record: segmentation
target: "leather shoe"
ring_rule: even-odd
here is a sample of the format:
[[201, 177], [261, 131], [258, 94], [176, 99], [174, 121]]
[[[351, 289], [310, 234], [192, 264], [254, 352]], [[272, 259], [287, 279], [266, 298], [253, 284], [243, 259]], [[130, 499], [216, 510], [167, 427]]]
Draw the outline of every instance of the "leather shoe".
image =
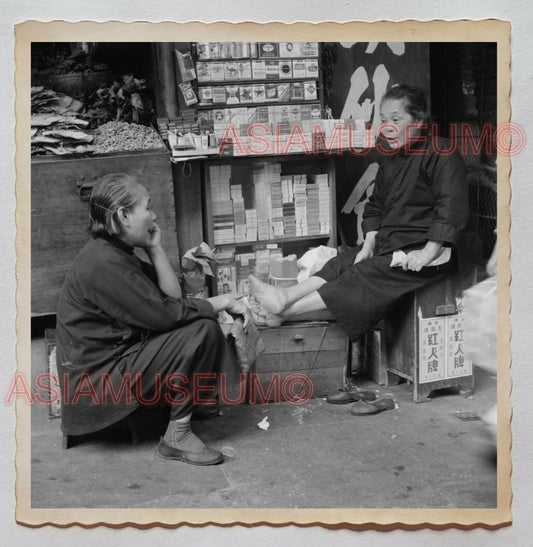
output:
[[158, 448], [158, 452], [161, 457], [168, 459], [177, 460], [194, 465], [199, 465], [204, 466], [218, 464], [224, 462], [224, 457], [222, 453], [206, 446], [199, 452], [192, 452], [178, 449], [165, 442], [163, 438], [161, 438]]
[[348, 391], [343, 389], [339, 389], [335, 392], [331, 393], [327, 395], [327, 402], [331, 404], [345, 404], [355, 402], [360, 400], [367, 401], [372, 401], [376, 400], [376, 394], [372, 391]]
[[393, 399], [381, 399], [373, 403], [362, 401], [355, 402], [350, 408], [350, 414], [357, 416], [372, 415], [377, 414], [384, 411], [394, 409], [396, 405]]

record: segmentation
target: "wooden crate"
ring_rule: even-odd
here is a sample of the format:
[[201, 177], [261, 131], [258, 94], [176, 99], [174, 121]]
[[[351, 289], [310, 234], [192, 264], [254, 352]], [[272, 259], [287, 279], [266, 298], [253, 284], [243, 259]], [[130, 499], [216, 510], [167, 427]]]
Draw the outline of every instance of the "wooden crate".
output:
[[178, 265], [178, 254], [172, 173], [168, 152], [141, 151], [133, 153], [119, 153], [107, 156], [97, 156], [75, 159], [62, 159], [51, 157], [33, 159], [31, 165], [31, 314], [35, 316], [55, 313], [59, 292], [65, 276], [74, 258], [88, 240], [88, 202], [81, 199], [79, 192], [81, 184], [88, 187], [103, 175], [116, 172], [124, 172], [134, 176], [149, 190], [152, 200], [152, 206], [157, 215], [157, 221], [163, 233], [163, 245], [174, 268]]
[[[248, 385], [248, 399], [250, 403], [262, 402], [259, 384], [262, 392], [269, 401], [284, 401], [291, 398], [298, 384], [304, 382], [304, 388], [301, 392], [303, 397], [312, 388], [312, 397], [324, 397], [328, 392], [344, 386], [349, 353], [349, 339], [336, 323], [328, 322], [306, 322], [304, 323], [290, 323], [277, 328], [267, 328], [260, 331], [266, 350], [257, 359], [250, 371]], [[279, 380], [279, 390], [275, 390], [275, 384]], [[269, 394], [269, 386], [273, 388]]]
[[[427, 401], [432, 391], [456, 386], [465, 395], [470, 395], [475, 385], [471, 367], [465, 367], [465, 374], [449, 373], [445, 371], [433, 380], [430, 380], [421, 368], [422, 357], [421, 345], [428, 334], [423, 326], [430, 320], [441, 325], [442, 336], [446, 336], [446, 328], [442, 325], [447, 325], [455, 320], [460, 321], [462, 291], [476, 283], [476, 270], [466, 270], [454, 274], [421, 288], [413, 294], [406, 295], [391, 308], [385, 319], [385, 349], [382, 353], [381, 367], [386, 370], [389, 379], [387, 383], [395, 383], [390, 381], [390, 377], [399, 376], [413, 383], [413, 401], [418, 402]], [[445, 357], [444, 353], [440, 360], [439, 369], [443, 371]]]

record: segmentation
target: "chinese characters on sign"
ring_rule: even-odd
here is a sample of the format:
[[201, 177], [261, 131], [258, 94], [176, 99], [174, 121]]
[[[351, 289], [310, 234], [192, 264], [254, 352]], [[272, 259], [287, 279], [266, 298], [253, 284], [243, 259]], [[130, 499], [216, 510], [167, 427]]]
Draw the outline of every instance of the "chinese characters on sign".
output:
[[472, 374], [472, 366], [471, 361], [465, 358], [464, 323], [464, 315], [458, 315], [456, 316], [451, 316], [447, 318], [447, 335], [448, 345], [447, 368], [446, 377], [458, 377]]
[[444, 318], [432, 318], [420, 320], [420, 332], [419, 343], [420, 347], [419, 356], [419, 382], [421, 383], [439, 380], [445, 378], [446, 365], [445, 361], [446, 357], [445, 348], [445, 325]]
[[472, 371], [471, 362], [465, 358], [464, 319], [464, 315], [456, 315], [447, 317], [420, 319], [419, 354], [419, 383], [425, 383], [445, 379], [471, 375]]

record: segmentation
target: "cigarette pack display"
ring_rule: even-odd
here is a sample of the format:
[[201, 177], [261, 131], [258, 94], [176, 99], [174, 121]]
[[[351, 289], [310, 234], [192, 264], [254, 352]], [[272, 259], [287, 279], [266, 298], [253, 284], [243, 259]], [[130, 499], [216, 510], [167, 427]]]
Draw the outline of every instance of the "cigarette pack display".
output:
[[309, 59], [305, 61], [306, 77], [309, 78], [317, 78], [318, 76], [318, 61], [315, 59]]
[[278, 100], [278, 84], [266, 84], [265, 87], [265, 101], [272, 102], [277, 102]]
[[234, 58], [246, 58], [250, 56], [250, 46], [249, 42], [235, 42], [233, 43], [234, 47], [233, 54]]
[[213, 130], [214, 124], [214, 118], [213, 111], [209, 110], [198, 111], [198, 126], [200, 130], [205, 131], [209, 131]]
[[299, 105], [291, 105], [290, 110], [290, 122], [293, 123], [299, 122], [301, 118], [301, 106]]
[[211, 72], [210, 77], [212, 82], [219, 81], [225, 81], [225, 62], [216, 62], [214, 63], [209, 63], [210, 71]]
[[235, 85], [233, 86], [226, 86], [226, 104], [230, 105], [235, 104], [239, 104], [239, 86]]
[[229, 59], [234, 58], [234, 43], [232, 42], [220, 42], [219, 45], [219, 58], [224, 59]]
[[250, 42], [249, 45], [249, 55], [252, 59], [257, 57], [258, 55], [258, 51], [257, 42]]
[[243, 103], [252, 103], [253, 100], [252, 87], [251, 85], [247, 85], [243, 86], [239, 86], [239, 92], [240, 102]]
[[265, 106], [261, 106], [263, 107], [257, 107], [256, 112], [257, 123], [268, 123], [269, 121], [269, 108]]
[[211, 77], [210, 64], [205, 62], [197, 62], [196, 65], [197, 74], [197, 78], [199, 83], [206, 82], [211, 82]]
[[291, 100], [291, 87], [290, 83], [282, 83], [278, 84], [278, 100], [281, 102], [286, 102]]
[[183, 82], [187, 82], [196, 79], [196, 73], [194, 63], [190, 52], [183, 53], [177, 50], [175, 50], [176, 57], [179, 71], [180, 81]]
[[291, 60], [284, 60], [279, 62], [279, 78], [283, 79], [284, 78], [292, 78], [293, 75], [292, 62]]
[[304, 100], [304, 91], [303, 82], [295, 82], [291, 84], [291, 99], [294, 101], [300, 101]]
[[252, 79], [252, 72], [251, 63], [248, 59], [243, 61], [239, 61], [238, 64], [238, 79], [243, 80], [248, 80]]
[[212, 59], [217, 59], [220, 57], [219, 48], [219, 42], [209, 42], [209, 58]]
[[315, 81], [310, 81], [312, 82], [305, 82], [304, 85], [304, 99], [307, 100], [316, 100], [317, 98], [317, 86]]
[[279, 48], [277, 42], [260, 42], [258, 45], [258, 54], [259, 58], [273, 58], [278, 57]]
[[213, 104], [226, 104], [227, 95], [226, 92], [226, 88], [223, 86], [214, 86], [211, 88], [212, 92], [212, 100]]
[[312, 105], [299, 105], [300, 107], [300, 119], [303, 121], [310, 121], [311, 119], [311, 113]]
[[252, 94], [253, 102], [265, 102], [265, 85], [263, 84], [254, 84], [252, 87]]
[[236, 276], [236, 270], [235, 266], [225, 265], [218, 265], [217, 270], [217, 290], [219, 294], [233, 293], [237, 293]]
[[301, 56], [312, 57], [317, 57], [318, 55], [318, 42], [303, 42], [299, 43], [299, 53]]
[[202, 105], [212, 105], [213, 103], [213, 97], [212, 88], [210, 87], [199, 87], [198, 90], [199, 100], [199, 104]]
[[262, 80], [266, 79], [266, 65], [264, 60], [252, 60], [252, 78], [255, 80]]
[[238, 71], [239, 63], [235, 62], [225, 62], [224, 65], [224, 79], [228, 81], [237, 80], [239, 72]]
[[210, 59], [210, 52], [209, 43], [207, 42], [197, 42], [196, 45], [196, 55], [198, 60], [203, 60]]
[[184, 100], [187, 106], [190, 106], [197, 103], [198, 101], [196, 94], [189, 81], [187, 81], [182, 83], [178, 84], [180, 90], [182, 94]]
[[299, 60], [295, 59], [292, 61], [293, 69], [293, 78], [306, 78], [307, 74], [306, 65], [305, 60]]
[[313, 104], [315, 105], [311, 105], [311, 118], [312, 120], [316, 120], [321, 118], [321, 109], [320, 104]]
[[293, 57], [298, 53], [298, 49], [294, 47], [296, 46], [294, 42], [280, 42], [279, 45], [279, 56], [282, 57]]
[[278, 80], [280, 77], [280, 62], [277, 60], [265, 60], [266, 79], [273, 80]]

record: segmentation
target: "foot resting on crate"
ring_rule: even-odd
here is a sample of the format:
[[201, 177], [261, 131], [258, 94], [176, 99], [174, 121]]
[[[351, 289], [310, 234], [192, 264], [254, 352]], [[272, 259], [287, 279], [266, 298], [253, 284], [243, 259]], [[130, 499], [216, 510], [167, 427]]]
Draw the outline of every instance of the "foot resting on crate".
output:
[[288, 300], [286, 293], [286, 289], [282, 287], [274, 287], [263, 282], [251, 275], [249, 275], [248, 280], [250, 287], [251, 293], [264, 308], [268, 312], [269, 312], [275, 316], [279, 316], [287, 306]]
[[257, 326], [279, 327], [283, 322], [282, 318], [269, 312], [251, 295], [247, 300], [247, 301], [252, 319]]

